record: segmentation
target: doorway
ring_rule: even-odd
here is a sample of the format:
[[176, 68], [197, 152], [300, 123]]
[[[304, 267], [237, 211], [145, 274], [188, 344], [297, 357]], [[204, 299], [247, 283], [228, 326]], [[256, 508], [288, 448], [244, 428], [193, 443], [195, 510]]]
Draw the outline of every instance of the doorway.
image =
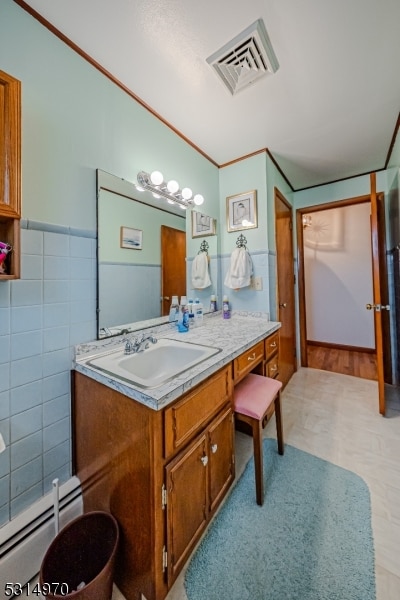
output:
[[169, 314], [173, 294], [179, 297], [186, 295], [186, 232], [163, 225], [161, 227], [161, 315], [164, 316]]
[[[371, 199], [369, 195], [297, 210], [297, 231], [299, 266], [299, 300], [301, 365], [377, 380], [377, 365], [376, 342], [373, 315], [365, 309], [373, 295], [371, 240], [372, 236], [370, 219]], [[385, 381], [391, 381], [390, 362], [390, 332], [387, 331], [385, 355], [386, 359]], [[383, 275], [382, 286], [387, 288], [387, 278]], [[311, 262], [309, 270], [313, 271], [314, 279], [307, 271], [307, 264]], [[312, 289], [313, 283], [320, 286], [317, 291]], [[344, 275], [335, 276], [339, 271]], [[379, 197], [383, 203], [383, 193]]]

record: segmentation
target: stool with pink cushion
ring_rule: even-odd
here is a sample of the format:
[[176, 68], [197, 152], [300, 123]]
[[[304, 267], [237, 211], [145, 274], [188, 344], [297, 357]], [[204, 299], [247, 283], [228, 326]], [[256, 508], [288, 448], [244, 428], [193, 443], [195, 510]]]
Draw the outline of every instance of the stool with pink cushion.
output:
[[284, 447], [280, 399], [282, 383], [278, 380], [251, 373], [234, 387], [234, 408], [236, 421], [245, 423], [251, 427], [253, 440], [255, 471], [256, 495], [257, 504], [263, 505], [264, 497], [263, 456], [262, 430], [275, 411], [278, 451], [280, 455], [284, 455]]

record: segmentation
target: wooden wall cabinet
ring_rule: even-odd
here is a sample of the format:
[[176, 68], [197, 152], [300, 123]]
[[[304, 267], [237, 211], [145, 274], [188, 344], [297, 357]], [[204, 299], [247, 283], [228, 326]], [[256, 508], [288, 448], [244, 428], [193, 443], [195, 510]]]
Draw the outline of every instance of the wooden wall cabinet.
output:
[[0, 108], [1, 112], [0, 127], [0, 241], [12, 245], [12, 250], [8, 255], [5, 262], [6, 268], [6, 274], [0, 274], [0, 281], [6, 279], [16, 279], [20, 277], [20, 229], [21, 207], [21, 82], [3, 71], [0, 71]]

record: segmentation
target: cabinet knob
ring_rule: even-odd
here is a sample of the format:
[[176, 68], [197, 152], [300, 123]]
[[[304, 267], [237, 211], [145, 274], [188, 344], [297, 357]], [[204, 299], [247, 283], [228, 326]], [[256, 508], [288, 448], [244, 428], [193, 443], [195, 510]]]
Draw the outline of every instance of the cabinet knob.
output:
[[256, 356], [254, 351], [253, 354], [250, 356], [248, 356], [248, 361], [250, 361], [255, 360]]
[[208, 456], [202, 456], [200, 460], [201, 460], [202, 463], [205, 467], [208, 463]]
[[276, 345], [276, 341], [272, 342], [271, 341], [270, 346], [271, 348], [275, 348], [277, 344]]
[[213, 453], [215, 454], [217, 452], [218, 446], [217, 444], [213, 444], [211, 447], [212, 454]]

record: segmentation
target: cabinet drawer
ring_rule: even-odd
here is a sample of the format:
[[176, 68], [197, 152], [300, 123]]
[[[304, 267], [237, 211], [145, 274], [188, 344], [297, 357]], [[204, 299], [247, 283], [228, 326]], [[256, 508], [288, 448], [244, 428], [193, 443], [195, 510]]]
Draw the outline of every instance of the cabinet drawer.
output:
[[231, 397], [232, 389], [232, 385], [231, 374], [229, 365], [214, 375], [165, 410], [165, 418], [164, 422], [165, 434], [165, 456], [168, 456], [186, 444]]
[[275, 332], [275, 333], [271, 335], [265, 339], [265, 356], [266, 360], [270, 360], [268, 359], [274, 355], [274, 354], [278, 352], [279, 348], [279, 332]]
[[263, 361], [264, 357], [264, 343], [262, 340], [234, 360], [234, 378], [235, 384], [241, 379], [248, 373], [258, 364]]
[[279, 364], [278, 355], [275, 356], [265, 363], [265, 375], [268, 377], [272, 378], [276, 378], [279, 374]]

